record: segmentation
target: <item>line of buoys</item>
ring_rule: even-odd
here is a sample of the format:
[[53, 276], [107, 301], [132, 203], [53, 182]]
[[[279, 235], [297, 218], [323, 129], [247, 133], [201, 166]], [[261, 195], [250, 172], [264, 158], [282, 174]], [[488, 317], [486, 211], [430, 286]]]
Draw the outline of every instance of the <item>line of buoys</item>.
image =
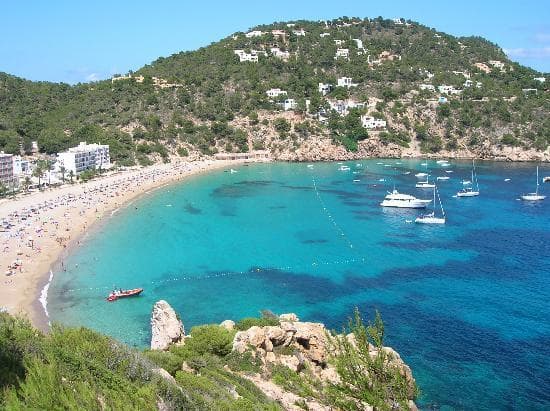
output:
[[312, 177], [312, 181], [314, 190], [317, 198], [321, 205], [324, 212], [327, 216], [336, 231], [343, 239], [347, 243], [350, 248], [354, 248], [353, 244], [345, 233], [343, 229], [339, 226], [328, 209], [317, 187], [317, 183], [316, 182], [315, 177]]
[[[286, 266], [259, 268], [259, 267], [244, 271], [239, 271], [223, 272], [199, 276], [184, 276], [167, 278], [160, 280], [149, 281], [148, 284], [153, 285], [159, 285], [172, 282], [187, 281], [197, 281], [218, 278], [228, 276], [234, 276], [266, 273], [273, 270], [281, 271], [298, 270], [306, 268], [306, 266], [316, 268], [323, 266], [338, 265], [343, 265], [367, 261], [364, 257], [360, 258], [353, 258], [330, 261], [313, 261], [309, 264], [300, 267], [296, 266]], [[112, 289], [112, 286], [104, 286], [102, 287], [89, 287], [69, 289], [65, 290], [65, 292], [89, 291], [99, 291]]]

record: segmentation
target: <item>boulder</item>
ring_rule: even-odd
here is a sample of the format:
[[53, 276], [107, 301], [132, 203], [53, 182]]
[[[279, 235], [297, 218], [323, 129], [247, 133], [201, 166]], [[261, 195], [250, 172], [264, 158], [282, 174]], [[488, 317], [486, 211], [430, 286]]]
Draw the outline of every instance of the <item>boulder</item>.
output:
[[272, 342], [274, 346], [284, 345], [285, 341], [287, 341], [287, 335], [286, 333], [281, 327], [277, 326], [266, 326], [265, 328], [264, 326], [265, 332], [266, 338], [267, 338]]
[[151, 327], [152, 331], [151, 346], [151, 350], [166, 350], [171, 344], [178, 343], [183, 343], [185, 335], [183, 324], [178, 318], [172, 307], [165, 300], [160, 300], [154, 305], [151, 317]]
[[294, 335], [295, 341], [303, 348], [302, 351], [306, 358], [317, 364], [321, 365], [325, 364], [328, 356], [327, 349], [328, 343], [327, 332], [323, 324], [319, 323], [312, 323], [306, 322], [302, 323], [298, 322], [294, 324], [296, 331]]
[[232, 331], [235, 327], [235, 322], [231, 320], [226, 320], [221, 323], [220, 322], [220, 326], [228, 330]]

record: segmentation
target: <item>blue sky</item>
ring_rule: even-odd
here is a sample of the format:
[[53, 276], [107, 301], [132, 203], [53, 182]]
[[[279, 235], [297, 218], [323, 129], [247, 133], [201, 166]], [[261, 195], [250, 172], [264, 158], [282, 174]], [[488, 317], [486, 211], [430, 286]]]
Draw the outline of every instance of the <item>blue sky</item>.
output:
[[182, 0], [134, 1], [4, 0], [2, 6], [2, 22], [0, 26], [0, 70], [32, 80], [60, 81], [74, 83], [107, 78], [114, 74], [135, 70], [161, 56], [166, 56], [182, 50], [192, 50], [218, 40], [236, 31], [244, 31], [254, 25], [294, 19], [330, 19], [345, 15], [361, 17], [405, 17], [454, 35], [480, 35], [501, 46], [514, 60], [544, 72], [550, 72], [550, 0], [452, 0], [389, 0], [305, 1], [291, 0], [263, 1], [196, 1]]

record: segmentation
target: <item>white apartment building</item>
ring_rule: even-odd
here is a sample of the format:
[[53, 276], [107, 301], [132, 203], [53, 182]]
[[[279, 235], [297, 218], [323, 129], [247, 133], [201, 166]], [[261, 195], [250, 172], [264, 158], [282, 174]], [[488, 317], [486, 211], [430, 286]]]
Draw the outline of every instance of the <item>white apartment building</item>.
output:
[[334, 41], [336, 45], [336, 46], [340, 46], [344, 44], [345, 42], [345, 40], [335, 39]]
[[377, 119], [371, 116], [362, 116], [361, 119], [362, 124], [364, 128], [371, 129], [377, 129], [386, 128], [386, 122], [385, 120]]
[[0, 152], [0, 183], [6, 186], [13, 183], [14, 177], [14, 162], [12, 154], [5, 154], [4, 152]]
[[324, 96], [328, 94], [331, 90], [332, 89], [332, 85], [328, 83], [318, 83], [318, 91]]
[[337, 85], [340, 87], [344, 87], [348, 88], [353, 87], [357, 87], [358, 85], [357, 83], [353, 83], [352, 80], [352, 78], [348, 77], [342, 77], [337, 79]]
[[61, 167], [64, 167], [67, 173], [71, 171], [77, 174], [89, 169], [108, 169], [111, 165], [110, 160], [109, 145], [93, 144], [86, 144], [86, 142], [81, 142], [77, 147], [73, 147], [64, 152], [57, 154], [57, 161], [54, 168], [59, 172]]
[[267, 96], [271, 98], [277, 98], [282, 95], [287, 95], [287, 91], [282, 90], [279, 88], [273, 88], [266, 91]]

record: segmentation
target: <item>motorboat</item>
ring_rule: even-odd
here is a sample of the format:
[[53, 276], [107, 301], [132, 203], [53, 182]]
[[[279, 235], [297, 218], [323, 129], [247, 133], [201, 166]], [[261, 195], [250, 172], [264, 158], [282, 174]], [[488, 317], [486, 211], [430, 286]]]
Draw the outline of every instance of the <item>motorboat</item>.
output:
[[140, 295], [144, 290], [143, 288], [134, 288], [136, 289], [124, 290], [121, 289], [117, 290], [113, 290], [106, 299], [107, 301], [111, 302], [121, 298], [136, 296]]
[[442, 181], [445, 181], [450, 179], [450, 177], [446, 176], [439, 176], [435, 179]]
[[381, 206], [385, 207], [408, 208], [424, 208], [432, 201], [430, 200], [419, 199], [411, 195], [405, 194], [400, 193], [394, 188], [392, 192], [387, 194], [384, 199], [380, 204]]

